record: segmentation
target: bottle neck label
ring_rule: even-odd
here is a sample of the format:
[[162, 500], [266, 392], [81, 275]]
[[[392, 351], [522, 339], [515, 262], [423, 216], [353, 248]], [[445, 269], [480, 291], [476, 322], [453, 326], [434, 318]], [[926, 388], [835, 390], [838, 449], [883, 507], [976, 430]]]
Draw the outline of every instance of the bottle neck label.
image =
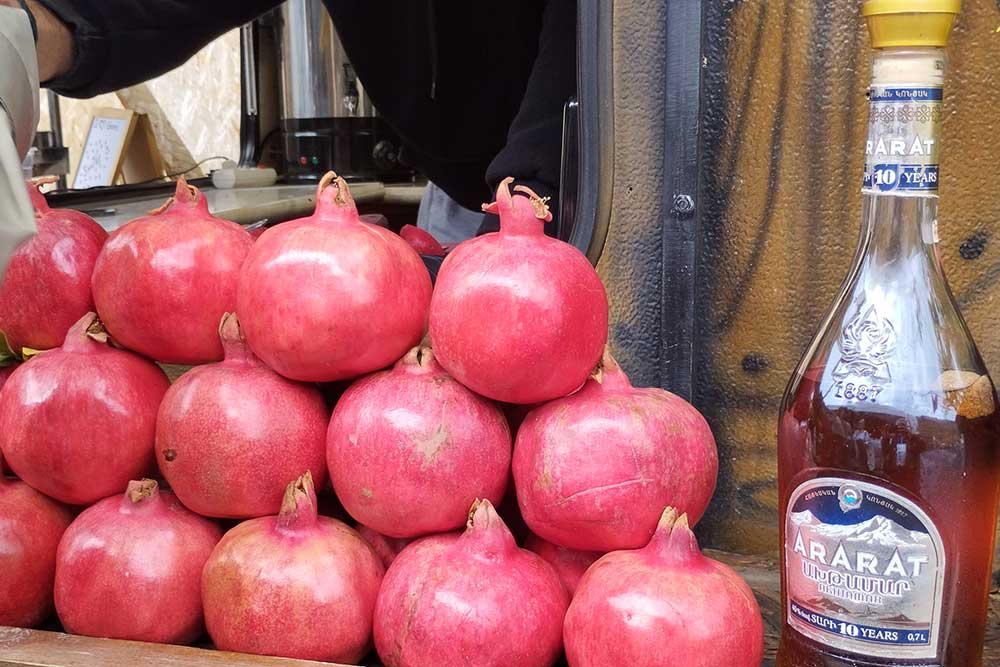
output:
[[886, 194], [904, 196], [936, 196], [938, 188], [939, 162], [938, 130], [941, 118], [942, 87], [931, 85], [881, 85], [877, 83], [872, 85], [869, 92], [870, 105], [869, 124], [863, 185], [862, 191], [868, 194]]
[[788, 624], [797, 631], [837, 652], [850, 652], [861, 656], [906, 659], [937, 659], [945, 556], [940, 534], [925, 512], [917, 505], [889, 487], [851, 479], [825, 477], [806, 481], [791, 493], [785, 522], [785, 577]]

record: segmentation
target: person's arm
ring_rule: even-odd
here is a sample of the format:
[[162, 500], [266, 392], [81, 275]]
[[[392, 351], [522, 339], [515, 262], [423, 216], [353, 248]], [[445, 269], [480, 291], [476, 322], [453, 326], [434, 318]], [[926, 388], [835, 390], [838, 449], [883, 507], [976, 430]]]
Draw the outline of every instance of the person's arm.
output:
[[[560, 183], [563, 108], [567, 100], [576, 94], [576, 0], [549, 0], [544, 12], [537, 57], [519, 110], [511, 125], [506, 144], [488, 167], [486, 176], [489, 187], [494, 193], [500, 181], [509, 176], [515, 178], [515, 184], [526, 185], [542, 197], [558, 198]], [[484, 227], [496, 226], [496, 216], [487, 216]]]
[[[67, 26], [57, 19], [51, 12], [34, 0], [27, 0], [27, 6], [35, 19], [37, 32], [37, 56], [39, 80], [44, 81], [53, 77], [59, 72], [68, 70], [72, 63], [73, 50], [72, 43], [72, 34]], [[0, 6], [20, 9], [22, 5], [16, 0], [0, 0]]]
[[[280, 4], [279, 0], [29, 0], [27, 5], [34, 15], [38, 28], [39, 75], [43, 85], [69, 97], [87, 97], [114, 90], [152, 78], [181, 64], [215, 37]], [[0, 0], [0, 4], [17, 5], [17, 0]]]

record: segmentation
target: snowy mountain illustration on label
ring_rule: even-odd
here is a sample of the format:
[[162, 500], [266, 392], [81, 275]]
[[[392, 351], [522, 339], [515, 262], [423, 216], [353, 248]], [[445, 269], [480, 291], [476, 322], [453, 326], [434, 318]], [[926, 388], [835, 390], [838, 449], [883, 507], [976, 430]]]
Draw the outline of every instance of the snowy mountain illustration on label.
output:
[[924, 532], [908, 530], [885, 516], [877, 515], [866, 521], [856, 524], [838, 525], [821, 523], [810, 510], [790, 514], [792, 522], [795, 526], [809, 526], [810, 534], [834, 540], [871, 545], [898, 547], [930, 547], [932, 543], [930, 536]]
[[[907, 529], [886, 516], [878, 515], [857, 523], [841, 525], [824, 523], [809, 509], [789, 513], [787, 527], [789, 538], [786, 548], [791, 564], [789, 586], [792, 597], [808, 608], [850, 622], [864, 622], [887, 627], [927, 627], [932, 607], [938, 562], [932, 536], [925, 532]], [[806, 573], [807, 565], [820, 568], [809, 571], [818, 573], [828, 570], [841, 572], [840, 582], [828, 587]], [[864, 585], [860, 581], [908, 581], [901, 596], [894, 596], [874, 584]], [[845, 563], [835, 564], [830, 561], [841, 548]], [[817, 552], [823, 554], [818, 561], [813, 551], [817, 545], [823, 545]], [[872, 570], [860, 566], [860, 553]], [[804, 550], [796, 554], [794, 547], [797, 543]], [[856, 585], [844, 584], [855, 576]], [[871, 596], [857, 594], [860, 590], [870, 592]], [[914, 569], [914, 562], [920, 562], [919, 568]]]
[[879, 315], [874, 304], [856, 316], [844, 329], [840, 343], [841, 358], [833, 372], [833, 377], [857, 377], [888, 382], [892, 379], [888, 361], [894, 355], [896, 348], [896, 332], [891, 322]]

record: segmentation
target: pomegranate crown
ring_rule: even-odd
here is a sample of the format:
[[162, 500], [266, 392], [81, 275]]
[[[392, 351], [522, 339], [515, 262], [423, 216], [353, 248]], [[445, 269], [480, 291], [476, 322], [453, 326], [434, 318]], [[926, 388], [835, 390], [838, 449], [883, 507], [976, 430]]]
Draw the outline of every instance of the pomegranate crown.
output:
[[26, 183], [30, 201], [35, 212], [36, 218], [40, 218], [51, 210], [44, 194], [40, 189], [42, 185], [56, 182], [59, 178], [55, 176], [41, 176], [28, 181]]
[[465, 545], [474, 545], [474, 551], [487, 558], [496, 558], [517, 548], [514, 538], [506, 524], [499, 515], [490, 501], [484, 498], [475, 500], [470, 508], [468, 516], [466, 530], [463, 534], [461, 540]]
[[174, 195], [169, 198], [159, 207], [149, 212], [149, 215], [158, 215], [174, 207], [175, 203], [188, 207], [196, 207], [202, 209], [206, 215], [208, 212], [208, 207], [207, 200], [198, 188], [187, 183], [186, 179], [179, 177], [176, 183]]
[[613, 356], [611, 352], [610, 345], [605, 345], [602, 357], [591, 375], [591, 379], [606, 390], [623, 390], [632, 388], [630, 380]]
[[437, 362], [431, 346], [423, 341], [422, 343], [412, 348], [397, 362], [396, 366], [411, 371], [420, 372], [437, 371], [440, 367]]
[[224, 353], [224, 361], [229, 362], [260, 364], [259, 360], [253, 353], [245, 339], [237, 313], [233, 312], [226, 312], [222, 316], [218, 330]]
[[158, 483], [152, 479], [144, 478], [140, 480], [133, 480], [128, 483], [126, 494], [127, 499], [132, 503], [139, 503], [158, 494]]
[[679, 513], [677, 509], [668, 506], [664, 510], [653, 535], [645, 549], [657, 554], [668, 561], [675, 562], [687, 561], [701, 557], [701, 551], [694, 535], [690, 528], [687, 513]]
[[91, 311], [86, 314], [70, 327], [62, 345], [62, 350], [75, 352], [86, 351], [93, 351], [103, 346], [112, 346], [113, 343], [103, 323], [95, 312]]
[[540, 196], [526, 186], [518, 185], [513, 188], [514, 193], [524, 195], [516, 198], [511, 194], [510, 185], [514, 180], [513, 176], [502, 180], [498, 187], [495, 201], [489, 204], [482, 204], [483, 212], [493, 213], [500, 216], [501, 232], [526, 233], [544, 233], [544, 228], [537, 221], [548, 222], [552, 220], [552, 215], [548, 205], [549, 198]]
[[345, 180], [333, 171], [329, 171], [322, 177], [317, 186], [316, 195], [316, 213], [330, 212], [344, 214], [357, 219], [357, 209], [349, 188]]
[[303, 475], [289, 484], [286, 488], [277, 521], [278, 528], [289, 531], [307, 528], [315, 524], [318, 516], [317, 501], [311, 471], [306, 471]]

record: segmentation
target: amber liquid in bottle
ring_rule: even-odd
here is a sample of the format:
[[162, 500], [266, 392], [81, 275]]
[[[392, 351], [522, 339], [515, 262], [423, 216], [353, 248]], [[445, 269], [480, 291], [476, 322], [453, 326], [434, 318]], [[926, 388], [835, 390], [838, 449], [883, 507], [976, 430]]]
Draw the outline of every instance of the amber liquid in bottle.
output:
[[940, 48], [889, 49], [875, 53], [860, 245], [840, 294], [792, 378], [783, 401], [778, 434], [783, 616], [779, 667], [860, 667], [892, 665], [947, 667], [981, 666], [1000, 484], [1000, 419], [994, 387], [946, 282], [937, 243], [937, 129], [945, 60]]

